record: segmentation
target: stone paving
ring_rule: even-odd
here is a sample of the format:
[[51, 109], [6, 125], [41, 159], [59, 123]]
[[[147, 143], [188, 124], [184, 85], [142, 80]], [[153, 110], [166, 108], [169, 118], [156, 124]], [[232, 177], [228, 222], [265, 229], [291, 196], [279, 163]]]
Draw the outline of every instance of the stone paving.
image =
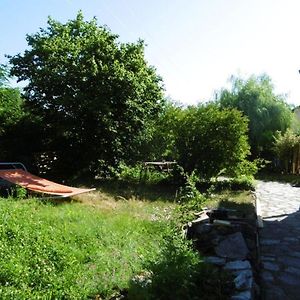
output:
[[300, 213], [299, 209], [300, 205], [300, 188], [286, 184], [274, 182], [265, 182], [259, 181], [256, 188], [256, 194], [261, 206], [261, 215], [263, 219], [264, 228], [260, 229], [261, 259], [262, 263], [261, 278], [263, 299], [271, 300], [292, 299], [300, 299]]

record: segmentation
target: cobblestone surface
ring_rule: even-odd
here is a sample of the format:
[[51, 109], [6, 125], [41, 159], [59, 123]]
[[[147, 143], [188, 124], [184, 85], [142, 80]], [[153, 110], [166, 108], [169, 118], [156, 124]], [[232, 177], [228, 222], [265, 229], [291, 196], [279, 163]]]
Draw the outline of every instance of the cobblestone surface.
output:
[[300, 299], [300, 213], [299, 209], [300, 205], [300, 188], [294, 187], [288, 184], [273, 182], [265, 182], [259, 181], [256, 188], [256, 196], [260, 202], [264, 228], [260, 230], [261, 260], [262, 261], [261, 268], [261, 280], [265, 299], [280, 299], [289, 300]]

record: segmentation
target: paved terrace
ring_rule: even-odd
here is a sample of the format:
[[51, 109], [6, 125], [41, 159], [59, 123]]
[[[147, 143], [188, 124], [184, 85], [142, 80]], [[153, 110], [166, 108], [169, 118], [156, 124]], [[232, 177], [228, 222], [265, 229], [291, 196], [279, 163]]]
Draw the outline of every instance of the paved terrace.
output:
[[260, 230], [261, 257], [262, 261], [262, 271], [261, 275], [263, 291], [266, 300], [279, 300], [300, 299], [300, 213], [299, 209], [300, 205], [300, 188], [293, 187], [289, 184], [285, 184], [276, 182], [267, 182], [259, 181], [256, 190], [257, 197], [260, 203], [263, 220], [264, 228]]

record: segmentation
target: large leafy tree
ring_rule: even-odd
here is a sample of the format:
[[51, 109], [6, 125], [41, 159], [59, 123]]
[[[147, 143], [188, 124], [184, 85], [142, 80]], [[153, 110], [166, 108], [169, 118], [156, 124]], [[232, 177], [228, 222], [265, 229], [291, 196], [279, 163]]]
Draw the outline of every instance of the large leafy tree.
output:
[[29, 114], [24, 105], [24, 99], [22, 98], [20, 89], [12, 87], [9, 83], [10, 80], [8, 67], [0, 64], [0, 152], [2, 160], [15, 161], [22, 161], [28, 165], [32, 162], [32, 153], [40, 148], [39, 142], [43, 133], [37, 118]]
[[269, 158], [272, 157], [272, 149], [275, 135], [277, 131], [285, 132], [287, 128], [289, 128], [292, 122], [293, 116], [290, 108], [285, 101], [284, 97], [274, 93], [274, 89], [270, 78], [265, 75], [256, 77], [252, 76], [245, 80], [234, 77], [232, 79], [232, 86], [231, 90], [225, 89], [220, 92], [218, 96], [218, 101], [222, 107], [233, 107], [243, 112], [243, 114], [249, 118], [249, 140], [250, 142], [252, 155], [255, 157], [261, 156], [265, 158]]
[[175, 139], [176, 149], [179, 163], [189, 172], [196, 170], [199, 175], [208, 178], [216, 175], [225, 170], [228, 175], [240, 175], [246, 171], [247, 161], [247, 157], [250, 153], [247, 135], [247, 129], [248, 121], [237, 109], [221, 109], [216, 105], [212, 104], [193, 106], [185, 109], [177, 125], [177, 133]]
[[144, 43], [140, 41], [133, 43], [118, 43], [118, 36], [114, 34], [106, 27], [96, 25], [98, 20], [85, 21], [80, 11], [76, 18], [64, 24], [49, 18], [47, 28], [27, 37], [29, 48], [22, 54], [10, 57], [10, 61], [12, 65], [11, 74], [17, 76], [19, 80], [25, 80], [29, 83], [24, 89], [24, 96], [33, 114], [40, 116], [47, 130], [45, 144], [50, 149], [59, 150], [61, 160], [66, 162], [73, 161], [73, 166], [79, 169], [83, 166], [95, 170], [100, 162], [106, 165], [114, 165], [121, 159], [126, 159], [132, 155], [132, 143], [145, 127], [147, 121], [155, 118], [163, 101], [162, 84], [160, 78], [153, 67], [149, 66], [144, 56]]
[[19, 121], [23, 114], [21, 94], [19, 89], [10, 87], [8, 83], [8, 71], [6, 67], [0, 64], [0, 134], [2, 135], [6, 132], [8, 128], [14, 125]]

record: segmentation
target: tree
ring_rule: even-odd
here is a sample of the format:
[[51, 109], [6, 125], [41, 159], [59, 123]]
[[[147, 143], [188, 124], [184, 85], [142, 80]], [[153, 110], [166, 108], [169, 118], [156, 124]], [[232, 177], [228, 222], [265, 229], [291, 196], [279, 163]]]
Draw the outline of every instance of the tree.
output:
[[293, 168], [292, 164], [295, 157], [299, 156], [300, 138], [297, 134], [296, 134], [290, 129], [288, 129], [284, 134], [278, 131], [276, 135], [275, 134], [274, 148], [275, 152], [277, 155], [283, 166], [284, 171], [288, 174], [291, 170], [293, 173]]
[[137, 140], [136, 151], [138, 155], [137, 159], [142, 160], [175, 160], [177, 157], [175, 142], [175, 138], [177, 134], [177, 126], [180, 121], [184, 115], [184, 109], [180, 106], [176, 104], [172, 103], [170, 99], [167, 99], [164, 104], [158, 116], [155, 120], [150, 120], [147, 125], [147, 130], [141, 134], [139, 139]]
[[8, 71], [6, 67], [0, 64], [0, 125], [0, 135], [3, 135], [9, 127], [15, 125], [19, 121], [22, 116], [23, 112], [22, 107], [23, 102], [21, 98], [20, 90], [17, 88], [13, 88], [9, 86], [8, 81]]
[[11, 74], [17, 76], [19, 81], [24, 80], [28, 81], [28, 85], [24, 89], [24, 96], [33, 114], [41, 117], [47, 130], [45, 142], [48, 149], [60, 150], [60, 160], [79, 169], [84, 166], [95, 171], [101, 162], [106, 165], [115, 165], [122, 159], [128, 159], [132, 154], [132, 144], [136, 137], [143, 131], [148, 120], [155, 118], [163, 102], [162, 83], [154, 68], [148, 65], [144, 56], [144, 43], [140, 40], [135, 43], [118, 43], [118, 36], [113, 34], [107, 27], [98, 26], [95, 18], [89, 22], [85, 21], [80, 11], [75, 20], [71, 20], [64, 24], [49, 18], [47, 27], [32, 35], [27, 35], [27, 41], [30, 48], [23, 53], [9, 57], [12, 65]]
[[251, 147], [252, 156], [257, 157], [261, 156], [265, 158], [272, 158], [272, 147], [275, 133], [278, 131], [285, 132], [290, 126], [293, 118], [291, 109], [285, 101], [283, 96], [275, 95], [273, 86], [270, 77], [263, 75], [258, 77], [252, 76], [245, 80], [234, 77], [232, 79], [232, 86], [231, 90], [224, 89], [219, 93], [217, 102], [223, 107], [227, 108], [230, 107], [236, 108], [249, 118], [249, 139]]
[[249, 153], [249, 146], [247, 138], [247, 128], [248, 122], [246, 118], [242, 116], [240, 112], [235, 109], [221, 109], [216, 105], [210, 104], [208, 105], [200, 105], [196, 107], [190, 107], [186, 109], [183, 117], [177, 125], [176, 145], [179, 163], [189, 172], [196, 170], [198, 174], [206, 178], [217, 175], [221, 170], [226, 170], [227, 174], [236, 175], [240, 172], [241, 166], [247, 162], [246, 159]]
[[28, 165], [32, 165], [32, 155], [33, 151], [39, 149], [40, 147], [41, 136], [43, 136], [42, 128], [38, 122], [38, 118], [33, 116], [26, 110], [26, 106], [24, 104], [24, 100], [21, 96], [21, 91], [17, 88], [12, 88], [9, 84], [9, 71], [7, 66], [0, 65], [0, 142], [0, 151], [2, 160], [13, 161], [22, 161]]

